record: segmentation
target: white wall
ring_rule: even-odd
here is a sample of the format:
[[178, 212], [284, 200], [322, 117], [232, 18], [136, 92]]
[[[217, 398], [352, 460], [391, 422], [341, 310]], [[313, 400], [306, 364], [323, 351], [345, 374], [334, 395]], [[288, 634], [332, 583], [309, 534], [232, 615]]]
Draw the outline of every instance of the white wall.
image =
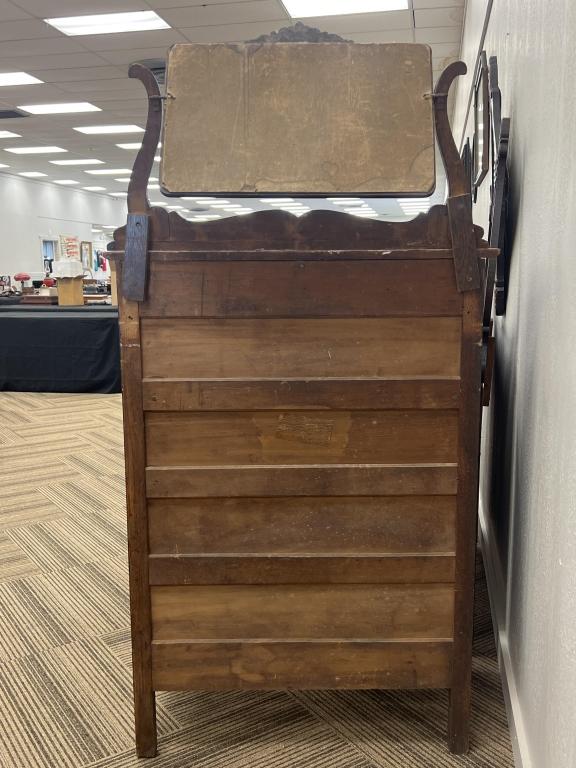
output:
[[42, 277], [41, 239], [44, 237], [58, 239], [59, 234], [77, 236], [82, 240], [94, 241], [95, 237], [91, 232], [92, 224], [112, 224], [118, 227], [125, 222], [126, 208], [124, 200], [6, 174], [0, 174], [0, 274], [13, 275], [21, 270]]
[[[481, 479], [481, 510], [484, 546], [488, 561], [492, 602], [500, 635], [502, 664], [518, 739], [517, 754], [525, 768], [574, 768], [576, 764], [576, 142], [576, 0], [494, 0], [484, 45], [487, 55], [498, 55], [504, 116], [511, 116], [510, 166], [512, 191], [511, 223], [514, 231], [507, 316], [496, 319], [497, 371], [493, 406], [484, 431]], [[465, 123], [469, 93], [488, 0], [468, 0], [462, 54], [470, 72], [458, 90], [454, 114], [455, 136], [472, 135], [471, 115]], [[489, 182], [485, 180], [475, 210], [475, 220], [487, 226]], [[494, 495], [493, 472], [500, 476], [501, 494]]]

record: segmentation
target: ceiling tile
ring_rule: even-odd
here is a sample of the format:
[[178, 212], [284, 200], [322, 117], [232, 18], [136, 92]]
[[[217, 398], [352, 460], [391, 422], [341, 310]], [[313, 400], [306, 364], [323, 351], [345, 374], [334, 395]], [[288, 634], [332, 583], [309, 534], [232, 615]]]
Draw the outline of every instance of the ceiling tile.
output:
[[0, 69], [6, 70], [13, 68], [18, 68], [25, 66], [30, 68], [53, 69], [63, 68], [100, 66], [106, 63], [96, 54], [87, 52], [64, 54], [42, 55], [28, 54], [24, 60], [18, 55], [7, 56], [5, 53], [5, 44], [0, 47]]
[[414, 10], [415, 27], [440, 27], [457, 26], [461, 27], [463, 18], [463, 7], [444, 8], [440, 7], [435, 9], [425, 10]]
[[245, 42], [276, 30], [285, 24], [285, 22], [275, 21], [243, 23], [224, 25], [205, 26], [190, 28], [182, 28], [179, 30], [190, 42], [199, 43], [240, 42]]
[[161, 47], [167, 50], [172, 44], [187, 41], [176, 29], [150, 31], [83, 36], [78, 38], [86, 49], [96, 52], [102, 52], [118, 50], [129, 50], [137, 48], [156, 48]]
[[203, 5], [164, 9], [160, 13], [161, 17], [167, 21], [170, 25], [177, 28], [183, 27], [187, 28], [208, 25], [217, 25], [274, 20], [283, 21], [289, 21], [288, 15], [278, 0], [244, 0], [240, 2], [212, 5]]
[[102, 61], [102, 66], [96, 67], [69, 68], [63, 69], [52, 69], [34, 68], [28, 67], [26, 71], [48, 83], [63, 83], [77, 81], [83, 81], [101, 79], [126, 78], [127, 74], [124, 68], [106, 65]]
[[461, 26], [452, 26], [450, 27], [417, 27], [415, 30], [415, 41], [428, 44], [435, 43], [456, 43], [460, 44], [461, 36]]
[[340, 16], [314, 17], [300, 20], [308, 26], [315, 27], [325, 31], [340, 34], [344, 32], [373, 32], [379, 30], [411, 29], [414, 25], [411, 11], [400, 11], [396, 12], [357, 14], [352, 14]]
[[23, 9], [22, 3], [20, 8], [16, 6], [8, 0], [0, 0], [0, 21], [4, 22], [4, 21], [24, 19], [28, 19], [32, 17]]
[[14, 105], [44, 103], [56, 100], [65, 101], [63, 97], [63, 91], [57, 86], [53, 84], [51, 85], [36, 85], [5, 87], [0, 87], [0, 96], [3, 102]]
[[62, 39], [62, 34], [52, 27], [43, 21], [34, 19], [20, 21], [5, 21], [0, 26], [0, 40], [5, 41], [28, 40], [40, 38], [58, 38]]
[[226, 1], [229, 4], [233, 3], [252, 2], [254, 0], [147, 0], [147, 5], [156, 10], [160, 9], [177, 8], [206, 5], [208, 6], [221, 4]]
[[47, 55], [61, 54], [82, 52], [84, 49], [76, 40], [60, 35], [60, 37], [36, 39], [29, 45], [24, 44], [19, 40], [3, 41], [0, 47], [0, 57], [17, 57], [28, 60], [31, 54], [33, 56], [42, 54]]
[[94, 14], [120, 11], [132, 11], [145, 10], [146, 0], [17, 0], [18, 6], [37, 18], [55, 18], [65, 16]]
[[165, 59], [167, 55], [167, 50], [164, 46], [159, 48], [137, 48], [129, 50], [107, 51], [98, 54], [101, 58], [107, 62], [118, 66], [125, 67], [127, 73], [128, 64], [147, 59]]

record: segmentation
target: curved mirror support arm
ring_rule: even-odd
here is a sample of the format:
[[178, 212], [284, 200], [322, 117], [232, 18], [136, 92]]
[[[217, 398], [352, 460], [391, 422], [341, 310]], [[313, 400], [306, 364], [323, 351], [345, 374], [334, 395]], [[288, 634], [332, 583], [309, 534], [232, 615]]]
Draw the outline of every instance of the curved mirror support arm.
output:
[[454, 141], [448, 117], [447, 104], [449, 89], [457, 76], [465, 74], [467, 69], [463, 62], [459, 61], [451, 64], [444, 70], [438, 80], [433, 94], [436, 135], [448, 182], [448, 193], [447, 204], [451, 235], [457, 286], [459, 291], [478, 290], [481, 284], [479, 264], [472, 218], [472, 205], [470, 189], [461, 159]]
[[147, 187], [160, 137], [162, 120], [162, 98], [157, 80], [152, 71], [141, 64], [132, 64], [129, 69], [129, 77], [140, 80], [146, 89], [148, 97], [148, 113], [145, 134], [134, 164], [129, 185], [127, 202], [129, 213], [146, 213], [150, 207], [147, 194]]

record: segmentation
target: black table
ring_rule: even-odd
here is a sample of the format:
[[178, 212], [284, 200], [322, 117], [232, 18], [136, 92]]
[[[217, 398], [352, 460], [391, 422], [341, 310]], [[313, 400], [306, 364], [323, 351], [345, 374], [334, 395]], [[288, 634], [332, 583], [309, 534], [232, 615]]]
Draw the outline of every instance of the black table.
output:
[[121, 391], [119, 350], [118, 312], [114, 306], [61, 307], [34, 307], [22, 306], [0, 306], [0, 391], [103, 393], [116, 393]]

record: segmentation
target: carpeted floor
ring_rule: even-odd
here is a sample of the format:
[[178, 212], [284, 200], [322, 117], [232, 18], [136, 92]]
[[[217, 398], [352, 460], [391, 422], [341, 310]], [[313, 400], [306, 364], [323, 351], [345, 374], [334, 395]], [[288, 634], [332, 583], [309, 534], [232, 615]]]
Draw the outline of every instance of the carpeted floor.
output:
[[511, 768], [513, 762], [492, 636], [488, 600], [480, 566], [478, 575], [471, 754], [463, 758], [450, 757], [445, 746], [447, 699], [445, 692], [369, 692], [174, 693], [158, 695], [159, 758], [140, 762], [134, 755], [125, 528], [121, 406], [120, 396], [16, 394], [0, 394], [0, 767], [5, 768], [127, 768], [140, 764], [155, 768], [437, 768]]

